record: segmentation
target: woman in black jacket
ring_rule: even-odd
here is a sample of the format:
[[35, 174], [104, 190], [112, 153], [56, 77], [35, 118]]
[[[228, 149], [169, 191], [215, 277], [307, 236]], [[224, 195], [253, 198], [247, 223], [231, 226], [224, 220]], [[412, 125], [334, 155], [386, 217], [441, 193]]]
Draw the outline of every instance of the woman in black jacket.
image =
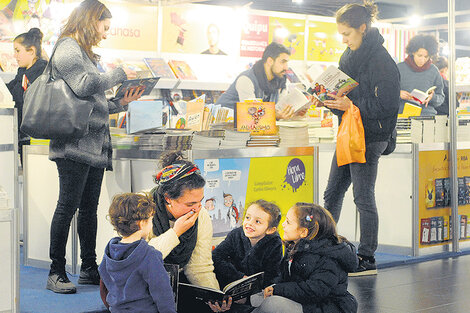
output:
[[41, 44], [43, 36], [42, 32], [37, 28], [32, 28], [27, 32], [19, 35], [13, 40], [14, 50], [14, 55], [19, 67], [17, 74], [14, 79], [6, 84], [13, 97], [17, 111], [18, 123], [18, 145], [21, 162], [23, 162], [22, 151], [23, 145], [27, 145], [31, 142], [29, 136], [19, 131], [22, 120], [23, 102], [24, 92], [43, 72], [48, 62], [41, 58], [42, 49]]
[[340, 119], [351, 103], [359, 108], [364, 128], [366, 148], [365, 157], [367, 163], [353, 163], [337, 167], [336, 153], [333, 158], [328, 182], [324, 195], [324, 207], [330, 211], [335, 221], [339, 220], [344, 195], [352, 182], [354, 201], [360, 213], [360, 243], [358, 248], [359, 266], [354, 275], [358, 276], [377, 273], [374, 255], [378, 242], [378, 217], [375, 199], [375, 184], [377, 176], [378, 162], [380, 157], [387, 147], [389, 139], [396, 125], [400, 96], [400, 76], [396, 64], [383, 46], [384, 39], [376, 28], [371, 27], [371, 22], [378, 13], [376, 5], [371, 2], [365, 1], [363, 5], [357, 4], [349, 4], [342, 7], [336, 14], [336, 18], [338, 30], [348, 47], [341, 57], [339, 65], [340, 69], [360, 84], [346, 96], [340, 97], [329, 95], [334, 99], [325, 101], [324, 105], [331, 109]]

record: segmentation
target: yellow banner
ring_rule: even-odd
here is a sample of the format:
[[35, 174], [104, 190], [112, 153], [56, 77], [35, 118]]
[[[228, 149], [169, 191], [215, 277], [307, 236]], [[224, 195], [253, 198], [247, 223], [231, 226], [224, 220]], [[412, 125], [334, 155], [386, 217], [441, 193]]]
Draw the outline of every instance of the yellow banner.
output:
[[[423, 151], [419, 152], [419, 210], [420, 248], [430, 246], [448, 244], [451, 240], [452, 228], [454, 227], [451, 223], [451, 211], [450, 207], [451, 191], [450, 187], [448, 151], [441, 151]], [[459, 222], [459, 239], [465, 240], [470, 238], [470, 225], [468, 225], [468, 217], [470, 214], [470, 150], [457, 150], [458, 186]]]
[[295, 60], [304, 60], [304, 52], [305, 30], [305, 20], [297, 19], [292, 19], [276, 17], [269, 17], [269, 43], [274, 41], [283, 44], [290, 50], [291, 54], [290, 59]]
[[342, 40], [337, 31], [337, 27], [335, 22], [309, 21], [309, 31], [307, 60], [311, 61], [334, 62], [339, 62], [340, 57], [346, 48], [346, 45], [342, 44]]

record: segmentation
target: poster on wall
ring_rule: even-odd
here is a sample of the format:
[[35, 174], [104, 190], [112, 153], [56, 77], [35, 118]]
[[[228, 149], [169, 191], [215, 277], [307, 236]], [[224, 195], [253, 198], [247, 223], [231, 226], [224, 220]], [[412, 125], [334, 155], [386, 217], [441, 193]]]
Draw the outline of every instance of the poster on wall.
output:
[[246, 21], [243, 25], [242, 28], [240, 46], [240, 56], [245, 57], [250, 57], [261, 58], [264, 51], [266, 47], [269, 43], [269, 16], [253, 15], [248, 15]]
[[[419, 225], [420, 233], [419, 248], [431, 246], [447, 244], [452, 241], [452, 231], [453, 227], [452, 223], [450, 203], [451, 199], [451, 189], [450, 187], [448, 151], [419, 151]], [[468, 225], [468, 218], [470, 214], [470, 150], [457, 150], [458, 193], [459, 219], [459, 238], [461, 241], [466, 240], [470, 240], [470, 225]]]
[[338, 62], [342, 54], [346, 48], [346, 45], [342, 43], [342, 40], [337, 31], [337, 26], [335, 22], [309, 21], [309, 30], [307, 56], [307, 60], [311, 61], [330, 62]]
[[313, 154], [306, 156], [264, 157], [250, 158], [208, 159], [196, 159], [195, 163], [200, 167], [206, 180], [204, 204], [212, 218], [214, 237], [224, 236], [231, 230], [241, 225], [246, 208], [251, 202], [261, 199], [276, 203], [281, 209], [283, 216], [297, 202], [313, 202]]
[[[43, 41], [43, 46], [54, 45], [60, 33], [61, 28], [68, 18], [75, 7], [79, 5], [82, 1], [46, 0], [39, 1], [35, 0], [12, 0], [10, 1], [3, 1], [0, 5], [0, 41], [9, 42], [21, 33], [27, 32], [30, 28], [35, 27], [39, 28], [44, 34]], [[107, 39], [101, 42], [99, 46], [105, 48], [135, 50], [151, 51], [155, 51], [157, 47], [157, 27], [150, 26], [155, 24], [157, 13], [157, 6], [133, 3], [106, 1], [102, 1], [112, 13], [111, 25]]]
[[210, 55], [234, 55], [238, 54], [238, 46], [240, 35], [240, 23], [233, 9], [219, 6], [193, 5], [187, 5], [183, 6], [167, 6], [163, 7], [163, 29], [165, 30], [162, 34], [162, 52], [169, 53], [184, 53]]
[[277, 17], [269, 16], [269, 42], [277, 42], [285, 45], [289, 50], [291, 54], [290, 59], [293, 60], [304, 60], [304, 53], [305, 31], [305, 20], [299, 19], [294, 19]]

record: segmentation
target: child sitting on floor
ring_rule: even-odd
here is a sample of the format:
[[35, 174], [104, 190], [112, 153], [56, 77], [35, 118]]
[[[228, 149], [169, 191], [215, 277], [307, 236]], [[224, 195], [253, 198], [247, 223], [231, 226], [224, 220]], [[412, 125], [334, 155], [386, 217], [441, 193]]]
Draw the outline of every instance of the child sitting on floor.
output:
[[213, 251], [212, 257], [214, 264], [214, 271], [221, 287], [241, 278], [255, 274], [264, 271], [264, 277], [263, 288], [273, 283], [274, 278], [279, 275], [279, 267], [282, 256], [282, 241], [277, 231], [277, 228], [281, 219], [281, 213], [278, 206], [270, 202], [260, 199], [250, 204], [244, 216], [242, 226], [231, 231], [227, 236]]
[[264, 293], [265, 298], [259, 307], [255, 309], [252, 313], [265, 313], [288, 312], [292, 313], [313, 312], [326, 312], [330, 313], [341, 312], [357, 312], [358, 305], [356, 299], [347, 291], [348, 281], [348, 272], [352, 271], [357, 268], [358, 262], [354, 246], [341, 237], [337, 235], [335, 223], [330, 213], [325, 209], [315, 204], [307, 203], [297, 203], [286, 213], [286, 220], [282, 225], [284, 230], [285, 254], [281, 264], [281, 275], [275, 285], [265, 288]]
[[105, 250], [105, 254], [99, 267], [99, 271], [102, 281], [108, 292], [106, 300], [110, 307], [110, 312], [145, 312], [176, 313], [174, 297], [167, 272], [164, 267], [161, 252], [148, 245], [145, 239], [152, 230], [152, 221], [155, 211], [155, 205], [151, 197], [147, 195], [127, 193], [114, 196], [109, 211], [109, 220], [121, 237], [116, 237], [110, 240]]

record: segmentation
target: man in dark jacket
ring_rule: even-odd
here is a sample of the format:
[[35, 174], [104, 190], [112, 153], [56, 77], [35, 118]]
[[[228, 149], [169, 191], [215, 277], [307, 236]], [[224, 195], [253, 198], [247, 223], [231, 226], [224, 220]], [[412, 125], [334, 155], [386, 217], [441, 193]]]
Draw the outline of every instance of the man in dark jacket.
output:
[[[283, 45], [272, 41], [265, 49], [262, 58], [255, 63], [252, 68], [241, 73], [225, 92], [220, 97], [216, 103], [224, 107], [235, 109], [236, 103], [249, 99], [261, 99], [265, 102], [272, 102], [276, 103], [278, 101], [280, 92], [286, 88], [286, 73], [288, 69], [288, 64], [290, 53], [288, 49]], [[281, 111], [276, 111], [276, 119], [287, 119], [292, 117], [294, 113], [292, 106], [288, 105]]]

